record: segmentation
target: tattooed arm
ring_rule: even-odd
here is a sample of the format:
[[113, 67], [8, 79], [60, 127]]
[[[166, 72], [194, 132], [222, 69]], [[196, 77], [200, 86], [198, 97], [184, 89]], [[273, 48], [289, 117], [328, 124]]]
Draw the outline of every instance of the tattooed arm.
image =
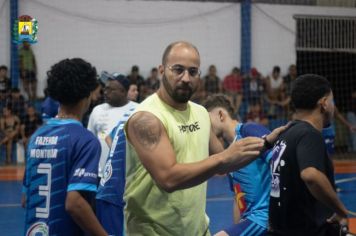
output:
[[205, 181], [216, 173], [225, 173], [239, 168], [253, 160], [259, 155], [259, 151], [263, 145], [263, 140], [258, 138], [247, 138], [234, 143], [226, 150], [202, 161], [191, 163], [177, 163], [175, 153], [165, 129], [161, 121], [152, 114], [148, 112], [138, 112], [131, 117], [127, 124], [127, 133], [129, 141], [134, 147], [138, 155], [140, 160], [152, 177], [161, 188], [168, 192], [172, 192], [176, 190], [188, 188], [195, 186]]

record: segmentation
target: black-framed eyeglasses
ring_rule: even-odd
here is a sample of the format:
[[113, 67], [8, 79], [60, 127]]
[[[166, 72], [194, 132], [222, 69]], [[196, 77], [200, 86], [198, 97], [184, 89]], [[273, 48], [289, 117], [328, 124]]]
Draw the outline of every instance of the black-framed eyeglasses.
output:
[[184, 75], [185, 71], [188, 71], [189, 76], [192, 77], [198, 77], [201, 73], [200, 69], [197, 67], [189, 67], [187, 68], [181, 65], [177, 64], [175, 65], [168, 65], [167, 68], [172, 71], [173, 75], [178, 78], [182, 77]]

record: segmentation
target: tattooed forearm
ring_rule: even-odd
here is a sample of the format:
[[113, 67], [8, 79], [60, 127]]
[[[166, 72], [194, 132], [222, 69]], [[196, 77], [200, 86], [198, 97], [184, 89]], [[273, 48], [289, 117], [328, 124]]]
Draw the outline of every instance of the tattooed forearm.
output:
[[146, 148], [150, 150], [153, 150], [157, 145], [161, 137], [162, 131], [161, 124], [160, 124], [158, 119], [152, 115], [150, 114], [145, 113], [141, 114], [137, 114], [137, 116], [130, 122], [133, 128], [133, 134], [139, 143]]

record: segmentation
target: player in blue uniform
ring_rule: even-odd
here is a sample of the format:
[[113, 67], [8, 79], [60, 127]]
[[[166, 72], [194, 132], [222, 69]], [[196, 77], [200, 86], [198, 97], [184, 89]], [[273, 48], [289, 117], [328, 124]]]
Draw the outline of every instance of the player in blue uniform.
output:
[[97, 180], [98, 164], [101, 151], [99, 141], [88, 131], [84, 128], [80, 122], [90, 103], [91, 92], [96, 88], [96, 70], [90, 64], [79, 58], [65, 59], [54, 65], [48, 73], [48, 89], [49, 95], [60, 103], [59, 113], [56, 118], [52, 118], [43, 126], [37, 130], [31, 138], [26, 153], [27, 163], [24, 184], [26, 188], [25, 236], [44, 235], [57, 235], [76, 236], [88, 234], [93, 235], [107, 235], [97, 219], [89, 203], [93, 198], [97, 189]]
[[120, 236], [124, 235], [124, 231], [123, 227], [124, 221], [123, 209], [125, 204], [123, 199], [123, 195], [125, 186], [126, 144], [124, 125], [130, 115], [135, 109], [131, 108], [128, 113], [124, 114], [122, 119], [110, 134], [111, 146], [108, 158], [104, 170], [103, 178], [101, 178], [96, 197], [96, 214], [100, 222], [108, 233], [113, 236]]
[[[335, 123], [334, 120], [331, 124], [326, 127], [323, 128], [322, 133], [327, 150], [328, 155], [331, 156], [335, 153], [335, 140], [336, 132], [335, 127]], [[356, 126], [354, 126], [347, 121], [339, 111], [335, 105], [334, 116], [335, 118], [339, 120], [341, 124], [342, 124], [351, 132], [356, 132]]]
[[[217, 233], [216, 235], [227, 235], [256, 236], [263, 235], [267, 232], [268, 224], [268, 213], [270, 189], [271, 180], [269, 162], [271, 157], [270, 152], [266, 151], [259, 158], [237, 171], [233, 172], [228, 175], [230, 182], [231, 188], [235, 193], [235, 207], [234, 205], [235, 224], [231, 227]], [[233, 109], [228, 99], [222, 95], [212, 95], [205, 101], [205, 106], [209, 112], [212, 124], [212, 128], [216, 135], [222, 138], [229, 143], [233, 142], [240, 139], [251, 136], [260, 137], [265, 137], [271, 132], [260, 124], [252, 123], [240, 123], [233, 118]]]

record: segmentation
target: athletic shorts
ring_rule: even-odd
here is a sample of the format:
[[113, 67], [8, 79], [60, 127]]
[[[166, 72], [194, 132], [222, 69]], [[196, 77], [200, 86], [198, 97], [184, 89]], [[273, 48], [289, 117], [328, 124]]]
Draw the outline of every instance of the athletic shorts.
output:
[[96, 199], [96, 214], [99, 221], [103, 227], [109, 235], [110, 236], [123, 236], [124, 234], [124, 222], [123, 207], [115, 205], [103, 200]]
[[267, 229], [255, 223], [248, 219], [242, 219], [238, 224], [234, 224], [234, 225], [228, 228], [223, 230], [224, 231], [230, 236], [261, 236], [266, 235], [267, 231]]

